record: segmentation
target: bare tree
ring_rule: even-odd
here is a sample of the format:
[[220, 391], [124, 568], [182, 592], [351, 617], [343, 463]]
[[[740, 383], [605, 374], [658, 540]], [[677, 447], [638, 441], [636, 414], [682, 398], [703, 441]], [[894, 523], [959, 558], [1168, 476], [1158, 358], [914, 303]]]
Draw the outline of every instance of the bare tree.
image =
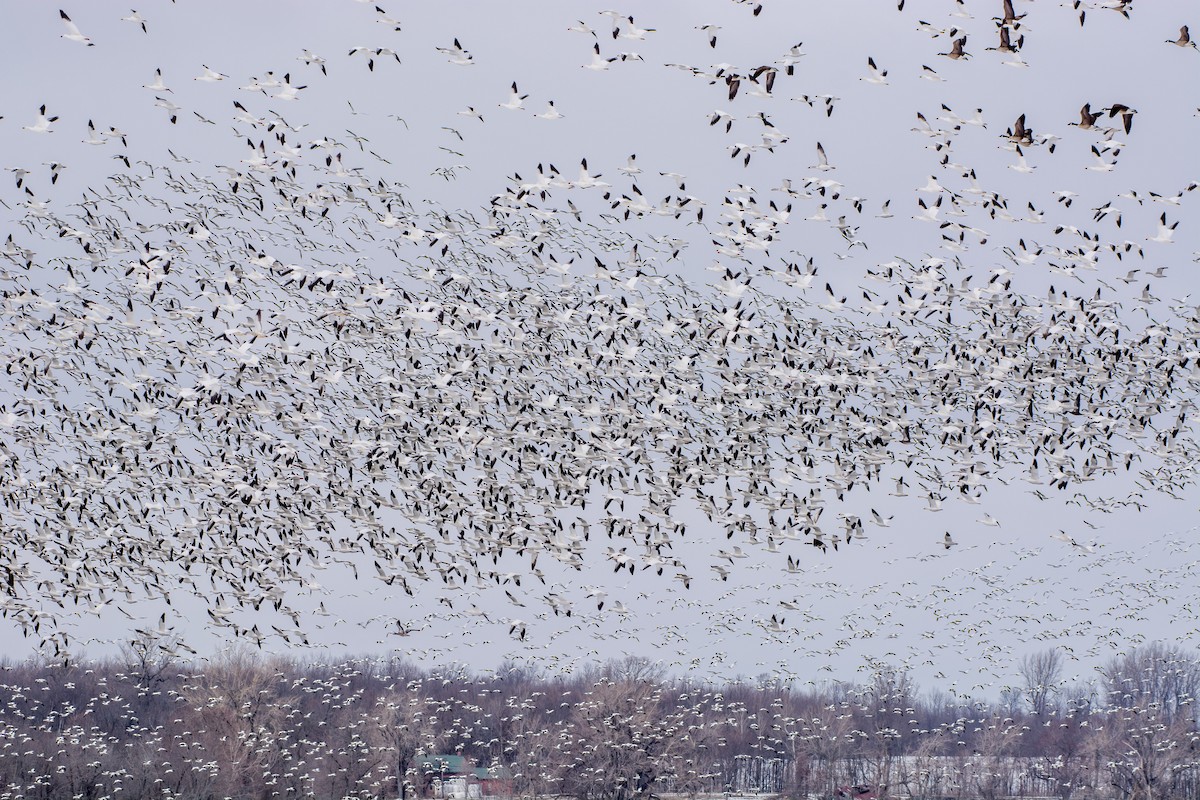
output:
[[192, 676], [182, 695], [196, 710], [195, 719], [206, 733], [204, 747], [221, 767], [221, 784], [231, 796], [244, 795], [268, 772], [278, 755], [276, 744], [286, 723], [280, 704], [273, 668], [263, 663], [245, 647], [236, 647], [227, 651], [203, 672]]
[[374, 735], [385, 751], [390, 753], [390, 760], [394, 767], [398, 797], [403, 800], [408, 797], [414, 784], [414, 764], [422, 743], [422, 736], [419, 727], [421, 716], [414, 698], [389, 694], [379, 698], [372, 718]]
[[1103, 749], [1107, 753], [1112, 784], [1127, 800], [1168, 800], [1180, 796], [1175, 792], [1174, 780], [1181, 770], [1192, 767], [1192, 750], [1196, 744], [1194, 731], [1178, 717], [1169, 723], [1164, 716], [1160, 716], [1146, 710], [1119, 708], [1112, 711], [1104, 732], [1106, 736]]
[[1063, 656], [1061, 650], [1050, 648], [1024, 657], [1020, 666], [1020, 673], [1024, 682], [1024, 694], [1031, 714], [1044, 718], [1051, 712], [1057, 710], [1055, 701], [1062, 678]]
[[876, 665], [874, 682], [851, 692], [857, 706], [856, 721], [858, 728], [858, 745], [856, 749], [862, 765], [861, 780], [866, 783], [881, 787], [893, 784], [892, 768], [895, 761], [903, 752], [906, 721], [914, 717], [916, 687], [907, 671], [887, 665]]
[[1178, 646], [1153, 642], [1110, 660], [1101, 670], [1102, 686], [1109, 706], [1129, 709], [1152, 708], [1163, 716], [1165, 722], [1169, 724], [1179, 716], [1195, 722], [1197, 712], [1195, 700], [1200, 690], [1200, 660], [1195, 652], [1189, 652]]
[[813, 765], [811, 777], [813, 788], [825, 796], [833, 796], [839, 783], [850, 779], [847, 769], [847, 762], [856, 739], [852, 720], [851, 705], [836, 692], [818, 713], [808, 719], [799, 721], [797, 759], [804, 758]]
[[928, 733], [921, 737], [909, 758], [904, 760], [896, 776], [896, 786], [893, 793], [897, 795], [902, 787], [910, 797], [932, 797], [945, 794], [952, 781], [950, 765], [943, 752], [946, 746], [945, 735], [938, 733]]
[[1013, 784], [1014, 770], [1012, 755], [1022, 732], [1020, 725], [1010, 718], [993, 717], [982, 721], [977, 741], [977, 752], [974, 759], [972, 780], [964, 785], [972, 785], [976, 795], [983, 800], [994, 800], [999, 797], [1009, 795]]
[[662, 722], [661, 687], [654, 679], [662, 675], [661, 669], [653, 669], [645, 659], [627, 659], [612, 665], [611, 674], [621, 677], [617, 679], [603, 675], [584, 692], [584, 696], [574, 708], [573, 723], [578, 763], [561, 765], [561, 788], [581, 799], [622, 800], [652, 796], [661, 770], [661, 762], [667, 743]]
[[1200, 749], [1190, 709], [1191, 652], [1156, 645], [1113, 660], [1102, 679], [1106, 696], [1086, 685], [1063, 686], [1044, 718], [1025, 713], [1023, 703], [1003, 706], [931, 693], [923, 700], [902, 672], [880, 670], [871, 684], [855, 689], [840, 683], [810, 692], [762, 681], [713, 686], [667, 679], [654, 662], [631, 661], [585, 667], [568, 676], [525, 675], [480, 679], [459, 670], [441, 672], [358, 661], [305, 663], [260, 660], [252, 650], [235, 651], [198, 671], [183, 664], [158, 672], [131, 649], [122, 659], [66, 669], [52, 662], [5, 666], [0, 684], [0, 741], [21, 743], [0, 748], [0, 788], [28, 800], [99, 800], [119, 787], [124, 800], [169, 796], [198, 798], [345, 797], [409, 800], [430, 786], [420, 765], [436, 753], [456, 753], [513, 781], [514, 791], [526, 798], [572, 796], [585, 800], [654, 800], [655, 795], [695, 796], [756, 788], [797, 798], [830, 797], [844, 784], [889, 783], [888, 794], [899, 797], [1040, 795], [1075, 800], [1200, 800]]

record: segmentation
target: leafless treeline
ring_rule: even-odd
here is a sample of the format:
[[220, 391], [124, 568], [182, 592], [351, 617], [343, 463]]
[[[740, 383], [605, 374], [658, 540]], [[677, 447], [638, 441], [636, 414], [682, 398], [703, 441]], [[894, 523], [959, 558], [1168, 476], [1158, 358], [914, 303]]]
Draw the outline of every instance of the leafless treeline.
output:
[[172, 662], [153, 647], [130, 647], [120, 659], [67, 666], [36, 662], [5, 665], [0, 673], [0, 798], [100, 800], [104, 798], [388, 798], [428, 791], [429, 779], [420, 769], [421, 756], [455, 752], [511, 777], [513, 794], [533, 798], [564, 794], [587, 800], [752, 791], [823, 797], [846, 784], [888, 785], [887, 793], [899, 797], [1199, 798], [1195, 695], [1200, 683], [1198, 654], [1174, 646], [1153, 643], [1110, 661], [1092, 684], [1066, 684], [1061, 654], [1051, 649], [1022, 662], [1023, 685], [988, 701], [919, 690], [904, 672], [882, 666], [866, 686], [832, 682], [820, 689], [785, 686], [766, 677], [718, 686], [690, 683], [643, 659], [626, 659], [559, 675], [537, 674], [511, 664], [483, 677], [458, 669], [424, 669], [402, 660], [362, 659], [311, 664], [267, 659], [239, 650], [203, 667]]

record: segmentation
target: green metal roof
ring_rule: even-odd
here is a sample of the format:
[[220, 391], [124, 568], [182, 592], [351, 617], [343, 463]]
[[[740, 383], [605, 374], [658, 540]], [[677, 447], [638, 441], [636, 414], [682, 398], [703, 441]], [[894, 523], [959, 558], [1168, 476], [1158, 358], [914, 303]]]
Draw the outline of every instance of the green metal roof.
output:
[[420, 769], [424, 771], [451, 774], [466, 774], [471, 771], [466, 758], [460, 755], [444, 754], [446, 755], [433, 755], [422, 758], [420, 762]]

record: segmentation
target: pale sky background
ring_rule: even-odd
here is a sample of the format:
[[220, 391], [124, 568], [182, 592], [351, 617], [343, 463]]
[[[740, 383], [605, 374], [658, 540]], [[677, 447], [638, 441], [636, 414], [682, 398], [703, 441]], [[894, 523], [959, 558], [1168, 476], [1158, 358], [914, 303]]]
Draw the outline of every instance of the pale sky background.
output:
[[[723, 198], [739, 183], [754, 186], [764, 204], [771, 188], [809, 176], [821, 141], [847, 196], [866, 197], [859, 235], [871, 248], [848, 251], [834, 227], [805, 221], [821, 201], [798, 199], [774, 256], [814, 256], [820, 278], [857, 302], [868, 270], [895, 258], [948, 257], [936, 227], [910, 220], [929, 174], [956, 191], [968, 183], [940, 167], [925, 137], [912, 132], [918, 110], [934, 125], [943, 103], [966, 118], [981, 107], [987, 129], [965, 125], [950, 154], [1022, 217], [1028, 201], [1046, 214], [1044, 223], [975, 220], [992, 235], [961, 256], [981, 283], [1017, 241], [1051, 241], [1055, 224], [1093, 227], [1090, 210], [1132, 189], [1172, 196], [1200, 177], [1194, 76], [1200, 73], [1200, 52], [1169, 46], [1195, 3], [1140, 3], [1130, 19], [1097, 8], [1081, 29], [1075, 12], [1054, 2], [1016, 2], [1026, 20], [1025, 68], [1006, 66], [994, 47], [999, 1], [910, 0], [901, 14], [891, 1], [768, 2], [757, 19], [748, 5], [721, 0], [633, 3], [617, 8], [651, 31], [643, 41], [613, 40], [605, 5], [583, 2], [381, 3], [403, 31], [376, 22], [373, 4], [354, 2], [184, 2], [142, 7], [147, 35], [117, 5], [73, 2], [62, 6], [96, 46], [67, 42], [53, 4], [9, 4], [1, 14], [10, 36], [0, 57], [6, 80], [0, 107], [1, 168], [29, 168], [34, 189], [62, 205], [119, 168], [116, 145], [83, 145], [87, 121], [128, 134], [128, 156], [171, 165], [168, 151], [198, 161], [185, 169], [209, 175], [246, 157], [245, 141], [231, 130], [234, 99], [274, 110], [313, 138], [362, 136], [389, 164], [366, 159], [371, 175], [406, 184], [409, 199], [478, 210], [518, 173], [528, 180], [541, 162], [573, 175], [581, 158], [623, 193], [630, 183], [617, 170], [633, 152], [644, 171], [637, 182], [651, 202], [674, 190], [667, 171], [687, 175], [687, 191], [706, 201], [705, 226], [655, 216], [628, 224], [632, 232], [685, 239], [687, 254], [667, 267], [695, 282], [716, 281], [712, 240]], [[511, 657], [553, 666], [629, 654], [661, 659], [676, 671], [714, 679], [774, 672], [803, 681], [856, 680], [876, 662], [908, 665], [921, 685], [990, 696], [1015, 679], [1020, 656], [1050, 646], [1070, 647], [1072, 674], [1085, 679], [1102, 659], [1154, 638], [1196, 645], [1199, 584], [1195, 487], [1173, 498], [1147, 491], [1143, 509], [1104, 514], [1065, 504], [1073, 491], [1040, 503], [1016, 474], [976, 506], [951, 501], [940, 515], [928, 514], [920, 497], [858, 496], [856, 514], [896, 515], [889, 528], [867, 526], [868, 540], [825, 555], [809, 548], [799, 575], [754, 547], [723, 582], [706, 566], [727, 542], [695, 513], [684, 555], [697, 579], [690, 590], [647, 572], [614, 574], [595, 536], [583, 575], [545, 565], [547, 587], [521, 587], [535, 601], [551, 590], [577, 598], [572, 618], [551, 616], [540, 601], [514, 608], [500, 586], [450, 598], [456, 613], [474, 604], [494, 621], [452, 614], [434, 585], [414, 599], [368, 578], [331, 565], [301, 607], [328, 609], [310, 630], [315, 654], [401, 652], [427, 663], [461, 662], [485, 670]], [[1124, 236], [1145, 246], [1145, 261], [1105, 263], [1081, 285], [1039, 263], [1017, 271], [1013, 287], [1038, 295], [1054, 284], [1084, 295], [1106, 281], [1105, 297], [1133, 299], [1148, 281], [1159, 298], [1183, 298], [1198, 292], [1193, 192], [1176, 205], [1124, 201]], [[755, 66], [770, 63], [800, 42], [805, 55], [794, 77], [778, 76], [773, 98], [725, 98], [725, 88], [666, 64]], [[1069, 126], [1085, 101], [1097, 109], [1119, 101], [1139, 110], [1113, 173], [1090, 173], [1092, 136]], [[89, 654], [108, 654], [137, 624], [112, 608], [68, 623]], [[1016, 174], [998, 136], [1023, 112], [1036, 133], [1062, 136], [1053, 156], [1042, 147], [1026, 152], [1034, 173]], [[179, 599], [170, 621], [205, 656], [228, 643], [207, 633], [200, 601]], [[726, 148], [758, 139], [760, 110], [791, 140], [743, 167]], [[238, 88], [271, 71], [306, 87], [295, 102], [274, 101]], [[604, 55], [639, 53], [643, 60], [614, 63], [608, 71], [586, 70], [594, 37], [566, 30], [579, 19], [596, 29]], [[918, 20], [968, 33], [968, 62], [939, 57], [951, 43], [918, 29]], [[182, 111], [174, 127], [147, 89], [157, 67]], [[586, 604], [582, 586], [604, 587], [629, 608], [627, 615]], [[0, 620], [0, 651], [12, 658], [31, 652], [19, 632]], [[357, 46], [394, 48], [403, 63], [381, 55], [373, 72], [347, 52]], [[1181, 223], [1170, 246], [1146, 243], [1163, 211]], [[41, 104], [60, 118], [50, 136], [27, 133]], [[440, 52], [457, 37], [477, 64], [451, 65]], [[525, 112], [500, 109], [514, 80], [528, 97]], [[151, 600], [124, 609], [142, 622], [156, 620], [163, 607]], [[833, 116], [789, 97], [837, 95]], [[738, 119], [731, 133], [706, 123], [713, 109], [727, 109]], [[1117, 283], [1126, 270], [1162, 267], [1167, 277]], [[868, 55], [888, 74], [889, 86], [863, 83]], [[1132, 476], [1088, 489], [1103, 497], [1128, 493]], [[8, 173], [0, 175], [0, 199], [13, 206], [22, 200]], [[297, 59], [305, 48], [327, 59], [328, 77]], [[528, 621], [527, 642], [508, 637], [507, 617]], [[1060, 529], [1094, 548], [1089, 553], [1050, 537]], [[197, 82], [204, 65], [230, 77], [219, 83]], [[1051, 193], [1065, 188], [1081, 194], [1068, 210]], [[67, 165], [52, 194], [46, 162]], [[715, 50], [697, 25], [721, 25]], [[565, 118], [537, 119], [550, 99]], [[785, 618], [784, 634], [764, 629], [773, 614]], [[922, 64], [936, 69], [943, 82], [920, 80]], [[447, 182], [435, 169], [466, 164]], [[948, 552], [940, 544], [946, 530], [961, 544]], [[894, 219], [875, 218], [889, 197]], [[1000, 521], [999, 528], [978, 523], [986, 512]], [[1146, 324], [1130, 302], [1129, 324]], [[457, 114], [470, 105], [485, 122]], [[7, 230], [20, 212], [3, 210]], [[396, 619], [411, 632], [394, 636]]]

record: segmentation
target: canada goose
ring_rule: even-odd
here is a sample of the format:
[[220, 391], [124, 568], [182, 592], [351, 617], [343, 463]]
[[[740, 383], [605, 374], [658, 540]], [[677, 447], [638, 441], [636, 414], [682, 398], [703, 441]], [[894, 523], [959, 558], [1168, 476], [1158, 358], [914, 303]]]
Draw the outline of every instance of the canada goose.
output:
[[1006, 138], [1013, 143], [1020, 145], [1034, 145], [1033, 133], [1032, 129], [1026, 127], [1026, 116], [1023, 112], [1015, 122], [1012, 128], [1006, 132]]
[[750, 74], [749, 79], [753, 82], [758, 83], [761, 76], [766, 75], [763, 83], [766, 93], [769, 94], [773, 89], [775, 77], [777, 73], [776, 68], [768, 65], [756, 67]]
[[1180, 47], [1190, 47], [1197, 50], [1197, 44], [1191, 40], [1189, 30], [1187, 25], [1182, 25], [1179, 31], [1179, 37], [1175, 40], [1165, 40], [1166, 43], [1173, 44]]
[[1019, 21], [1025, 17], [1025, 14], [1017, 15], [1014, 10], [1012, 0], [1003, 0], [1003, 18], [992, 18], [997, 22], [999, 27], [1003, 29], [1011, 28], [1015, 29], [1020, 27]]
[[968, 37], [964, 35], [953, 40], [952, 49], [948, 52], [938, 54], [947, 57], [953, 60], [965, 59], [970, 57], [970, 54], [964, 51]]
[[1011, 42], [1010, 35], [1008, 27], [1000, 26], [999, 31], [1000, 41], [997, 47], [984, 48], [989, 51], [996, 51], [1004, 53], [1013, 54], [1017, 53], [1023, 45], [1024, 41], [1024, 35], [1018, 37], [1018, 43], [1014, 46]]
[[1091, 112], [1090, 107], [1090, 103], [1085, 103], [1080, 110], [1081, 121], [1077, 123], [1067, 123], [1070, 125], [1078, 127], [1082, 130], [1090, 130], [1094, 128], [1097, 120], [1101, 118], [1103, 112]]
[[1123, 104], [1118, 103], [1101, 110], [1107, 112], [1110, 118], [1116, 117], [1119, 113], [1121, 117], [1124, 129], [1127, 135], [1131, 132], [1132, 122], [1133, 117], [1137, 112], [1133, 109]]

